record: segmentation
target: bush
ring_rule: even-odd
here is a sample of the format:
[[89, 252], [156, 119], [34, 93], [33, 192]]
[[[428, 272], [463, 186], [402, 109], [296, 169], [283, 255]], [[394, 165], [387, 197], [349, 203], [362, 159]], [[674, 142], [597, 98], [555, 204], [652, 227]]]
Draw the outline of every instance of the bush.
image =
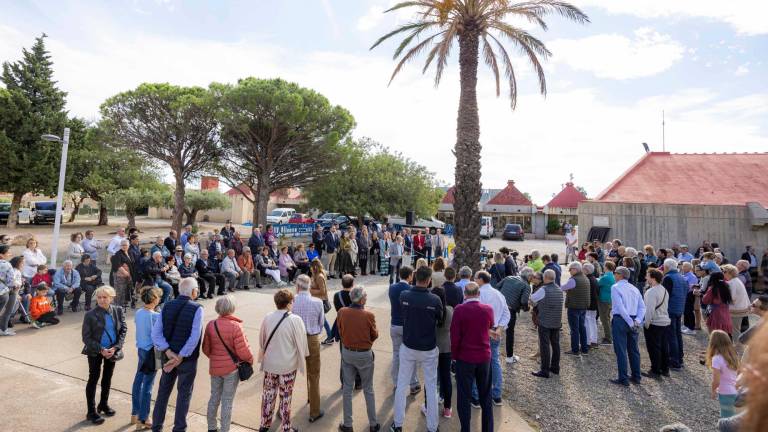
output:
[[547, 226], [547, 233], [550, 234], [555, 234], [560, 232], [561, 228], [561, 224], [559, 220], [558, 219], [552, 218], [553, 219], [548, 219]]

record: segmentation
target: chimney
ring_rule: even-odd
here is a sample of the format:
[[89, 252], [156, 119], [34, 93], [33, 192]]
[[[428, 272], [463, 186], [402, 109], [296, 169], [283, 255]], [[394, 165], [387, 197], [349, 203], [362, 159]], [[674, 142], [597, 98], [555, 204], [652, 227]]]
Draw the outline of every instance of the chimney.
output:
[[514, 186], [515, 182], [514, 180], [508, 180], [507, 182], [508, 186]]
[[219, 187], [219, 178], [215, 176], [202, 176], [201, 181], [201, 191], [217, 191]]

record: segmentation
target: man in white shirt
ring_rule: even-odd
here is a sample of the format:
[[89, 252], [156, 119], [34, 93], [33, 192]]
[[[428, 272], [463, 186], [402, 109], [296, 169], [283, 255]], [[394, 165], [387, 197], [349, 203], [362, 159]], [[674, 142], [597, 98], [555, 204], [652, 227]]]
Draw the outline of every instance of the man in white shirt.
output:
[[85, 237], [82, 242], [82, 246], [85, 253], [89, 255], [93, 260], [94, 262], [99, 263], [99, 251], [102, 247], [101, 243], [94, 239], [94, 230], [87, 230], [85, 233]]
[[[640, 384], [641, 379], [640, 362], [640, 355], [638, 345], [639, 330], [642, 326], [645, 316], [645, 305], [639, 290], [628, 282], [630, 271], [626, 267], [620, 266], [613, 272], [616, 282], [611, 289], [612, 308], [611, 312], [612, 318], [612, 331], [614, 350], [617, 356], [618, 374], [618, 379], [610, 379], [612, 383], [628, 387], [630, 381], [635, 384]], [[631, 369], [632, 377], [628, 379], [627, 368], [627, 357], [629, 357], [629, 364]]]
[[[493, 309], [494, 319], [494, 332], [490, 339], [491, 357], [491, 365], [492, 385], [491, 394], [494, 405], [500, 406], [502, 403], [502, 378], [501, 365], [499, 359], [499, 352], [501, 337], [509, 322], [511, 317], [510, 312], [505, 299], [501, 292], [491, 286], [491, 277], [489, 273], [485, 271], [478, 271], [475, 275], [474, 282], [480, 285], [480, 302], [489, 306]], [[475, 385], [473, 385], [472, 398], [472, 405], [480, 399]]]
[[567, 232], [565, 236], [566, 252], [566, 264], [568, 264], [571, 260], [575, 259], [575, 255], [577, 246], [578, 238], [572, 230]]
[[118, 228], [116, 235], [111, 240], [107, 248], [108, 253], [110, 258], [120, 249], [120, 245], [122, 241], [126, 238], [125, 229], [123, 228]]
[[237, 262], [234, 249], [229, 249], [226, 256], [221, 263], [221, 272], [228, 282], [227, 291], [234, 292], [239, 280], [243, 273]]

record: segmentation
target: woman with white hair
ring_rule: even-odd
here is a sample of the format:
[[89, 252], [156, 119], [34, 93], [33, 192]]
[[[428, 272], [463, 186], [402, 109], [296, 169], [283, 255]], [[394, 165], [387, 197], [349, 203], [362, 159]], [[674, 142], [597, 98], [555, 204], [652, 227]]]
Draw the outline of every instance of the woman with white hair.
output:
[[116, 293], [117, 303], [126, 309], [130, 301], [131, 307], [135, 307], [135, 302], [132, 291], [132, 269], [135, 264], [128, 251], [131, 243], [126, 239], [120, 240], [120, 249], [110, 258], [111, 266], [110, 279]]
[[26, 248], [23, 253], [24, 261], [24, 266], [22, 272], [23, 277], [31, 284], [31, 281], [37, 272], [38, 265], [43, 265], [47, 263], [47, 259], [39, 247], [36, 239], [31, 238], [26, 241]]
[[723, 273], [726, 281], [729, 285], [733, 302], [729, 305], [729, 309], [733, 326], [732, 335], [732, 340], [737, 341], [741, 331], [741, 323], [743, 318], [749, 315], [750, 300], [746, 288], [743, 283], [738, 277], [739, 271], [734, 265], [726, 264], [721, 267]]
[[[239, 381], [238, 364], [243, 362], [253, 364], [254, 359], [249, 344], [242, 327], [242, 320], [234, 315], [236, 307], [235, 298], [230, 294], [217, 299], [215, 309], [220, 317], [209, 322], [206, 327], [202, 348], [203, 353], [210, 359], [209, 366], [209, 373], [211, 377], [211, 394], [208, 404], [207, 414], [208, 430], [213, 431], [228, 432], [230, 427], [233, 402]], [[221, 405], [221, 416], [220, 428], [217, 428], [217, 412]]]

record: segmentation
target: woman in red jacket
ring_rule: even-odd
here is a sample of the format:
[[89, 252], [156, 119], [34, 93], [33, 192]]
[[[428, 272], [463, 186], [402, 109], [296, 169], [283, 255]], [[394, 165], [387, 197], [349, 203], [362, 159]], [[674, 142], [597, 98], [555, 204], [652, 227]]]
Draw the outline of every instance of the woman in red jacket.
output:
[[[242, 320], [234, 316], [235, 306], [234, 296], [228, 295], [219, 298], [216, 303], [215, 309], [219, 316], [216, 320], [210, 321], [206, 328], [202, 348], [204, 354], [210, 359], [211, 391], [207, 412], [208, 430], [218, 430], [222, 432], [229, 432], [233, 402], [239, 381], [237, 362], [245, 362], [253, 364], [253, 357], [246, 337], [242, 328]], [[217, 428], [216, 414], [221, 403], [221, 427]]]

